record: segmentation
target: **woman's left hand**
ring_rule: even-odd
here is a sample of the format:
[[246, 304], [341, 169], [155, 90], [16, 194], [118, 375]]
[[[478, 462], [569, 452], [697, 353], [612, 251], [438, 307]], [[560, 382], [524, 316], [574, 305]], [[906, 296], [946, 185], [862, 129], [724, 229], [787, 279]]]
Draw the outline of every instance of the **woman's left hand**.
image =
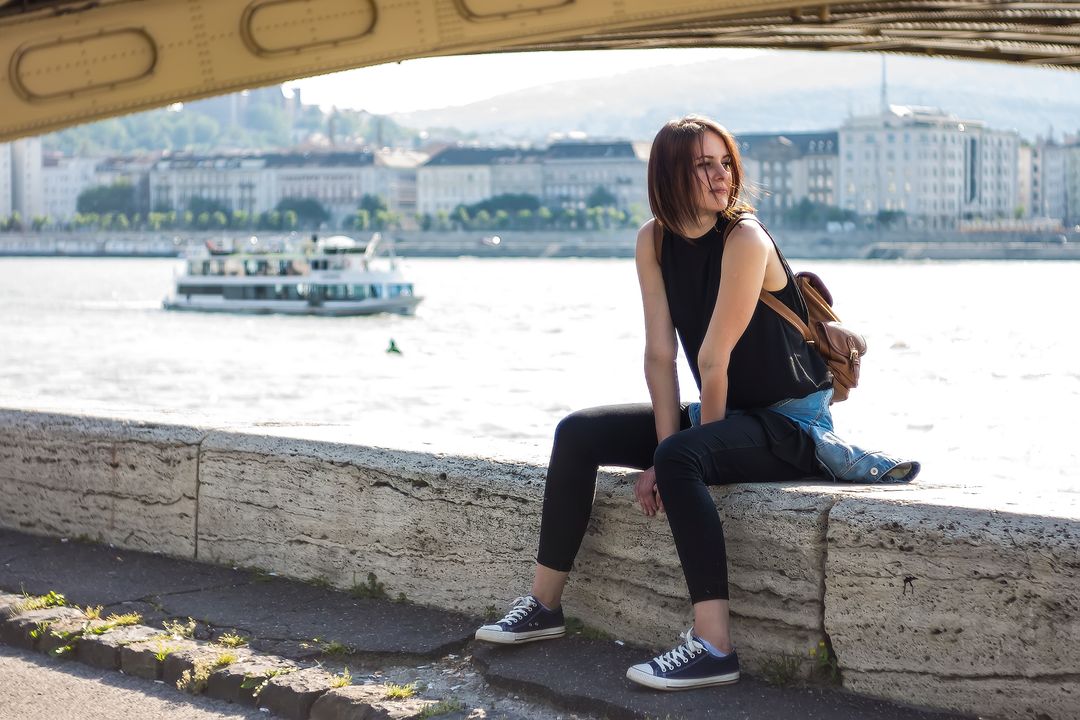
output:
[[655, 516], [657, 512], [664, 512], [663, 504], [659, 494], [654, 466], [642, 471], [635, 482], [634, 494], [645, 515], [650, 516]]

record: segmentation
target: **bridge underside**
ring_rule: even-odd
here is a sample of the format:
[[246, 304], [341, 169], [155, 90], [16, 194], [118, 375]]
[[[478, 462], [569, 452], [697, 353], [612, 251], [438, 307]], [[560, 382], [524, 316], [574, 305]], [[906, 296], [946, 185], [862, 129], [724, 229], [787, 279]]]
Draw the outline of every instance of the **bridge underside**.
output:
[[506, 51], [679, 47], [729, 47], [903, 53], [1074, 68], [1080, 65], [1080, 2], [1009, 2], [981, 0], [825, 2], [814, 4], [766, 0], [522, 0], [40, 0], [0, 2], [0, 48], [7, 58], [7, 73], [0, 76], [0, 141], [48, 131], [79, 123], [302, 77], [418, 57]]

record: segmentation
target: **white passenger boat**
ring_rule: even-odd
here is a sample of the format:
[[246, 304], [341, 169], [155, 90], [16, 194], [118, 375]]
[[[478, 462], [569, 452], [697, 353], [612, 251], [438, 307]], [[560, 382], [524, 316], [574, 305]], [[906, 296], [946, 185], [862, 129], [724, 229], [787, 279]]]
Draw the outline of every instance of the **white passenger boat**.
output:
[[379, 313], [413, 314], [421, 298], [414, 293], [413, 284], [405, 279], [391, 245], [388, 255], [376, 255], [381, 243], [381, 235], [376, 232], [365, 247], [347, 236], [333, 236], [320, 241], [314, 237], [297, 248], [285, 244], [277, 248], [263, 248], [255, 237], [240, 248], [225, 249], [211, 244], [186, 258], [185, 273], [176, 277], [174, 294], [163, 302], [165, 309], [206, 312], [273, 313], [331, 316], [365, 315]]

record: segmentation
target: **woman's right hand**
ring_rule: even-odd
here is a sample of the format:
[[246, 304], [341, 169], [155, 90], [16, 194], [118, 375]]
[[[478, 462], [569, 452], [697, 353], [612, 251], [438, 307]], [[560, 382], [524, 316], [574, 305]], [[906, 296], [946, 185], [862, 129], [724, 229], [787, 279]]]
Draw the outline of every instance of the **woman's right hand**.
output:
[[635, 481], [634, 494], [644, 514], [651, 517], [664, 510], [657, 486], [655, 468], [651, 467], [642, 472]]

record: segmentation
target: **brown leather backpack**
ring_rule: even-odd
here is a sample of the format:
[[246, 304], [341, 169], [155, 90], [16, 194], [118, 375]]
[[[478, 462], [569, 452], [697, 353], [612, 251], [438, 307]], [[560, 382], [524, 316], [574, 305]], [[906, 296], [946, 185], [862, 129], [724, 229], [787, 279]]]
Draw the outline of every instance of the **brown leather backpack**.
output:
[[866, 341], [860, 334], [843, 326], [832, 308], [833, 297], [820, 277], [813, 273], [804, 271], [794, 275], [796, 286], [803, 298], [808, 311], [809, 324], [803, 322], [801, 318], [773, 295], [762, 289], [760, 299], [803, 334], [803, 338], [823, 356], [833, 377], [833, 403], [846, 400], [850, 391], [858, 385], [862, 357], [867, 351]]

